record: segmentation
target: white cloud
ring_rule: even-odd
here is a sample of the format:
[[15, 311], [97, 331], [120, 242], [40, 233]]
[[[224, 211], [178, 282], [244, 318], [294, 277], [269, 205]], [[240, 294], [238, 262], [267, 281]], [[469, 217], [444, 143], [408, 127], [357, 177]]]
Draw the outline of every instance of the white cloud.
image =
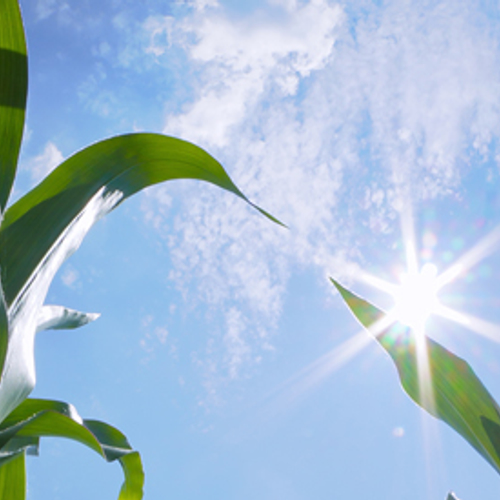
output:
[[46, 145], [42, 153], [30, 159], [23, 165], [23, 169], [29, 171], [32, 182], [37, 183], [45, 177], [57, 166], [64, 160], [64, 158], [61, 152], [53, 142], [49, 141]]
[[73, 289], [77, 287], [79, 276], [79, 272], [73, 267], [69, 265], [68, 264], [65, 268], [63, 273], [61, 277], [61, 280], [65, 286], [71, 289]]
[[38, 20], [43, 20], [50, 16], [55, 12], [62, 9], [67, 8], [66, 3], [60, 0], [38, 0], [36, 4], [36, 12]]
[[158, 231], [161, 232], [169, 213], [172, 203], [172, 198], [168, 191], [169, 187], [167, 184], [146, 189], [141, 201], [141, 210], [143, 214], [145, 222], [153, 227]]
[[395, 427], [392, 432], [393, 437], [397, 438], [401, 438], [404, 437], [405, 433], [405, 431], [403, 427]]
[[104, 68], [101, 64], [97, 64], [94, 73], [90, 74], [83, 83], [78, 86], [78, 97], [87, 109], [104, 118], [117, 111], [119, 107], [114, 91], [106, 89], [105, 85], [107, 80], [107, 74]]
[[[195, 102], [189, 106], [187, 112], [168, 118], [164, 132], [219, 146], [227, 145], [228, 129], [240, 123], [263, 96], [268, 86], [276, 86], [282, 96], [293, 95], [297, 92], [299, 79], [324, 66], [330, 56], [335, 40], [335, 30], [341, 18], [340, 7], [331, 5], [325, 0], [321, 0], [301, 5], [289, 6], [279, 17], [258, 15], [243, 19], [231, 19], [220, 9], [194, 16], [173, 27], [161, 20], [148, 20], [148, 26], [154, 38], [163, 30], [169, 33], [169, 40], [182, 45], [195, 64], [205, 66], [199, 96]], [[158, 54], [161, 48], [157, 45], [148, 49]]]
[[167, 328], [163, 327], [156, 327], [154, 331], [154, 333], [157, 339], [161, 344], [165, 344], [169, 333], [168, 332]]
[[[269, 331], [279, 316], [290, 271], [296, 265], [316, 265], [322, 274], [350, 275], [358, 262], [372, 251], [375, 238], [399, 232], [398, 213], [401, 203], [439, 196], [458, 187], [464, 165], [467, 169], [471, 151], [487, 159], [498, 154], [495, 144], [500, 128], [500, 55], [496, 21], [465, 0], [429, 2], [391, 0], [380, 5], [370, 2], [352, 2], [344, 16], [336, 4], [322, 0], [303, 2], [274, 0], [273, 17], [261, 14], [243, 19], [230, 19], [221, 8], [169, 22], [171, 45], [183, 48], [192, 63], [194, 98], [181, 114], [167, 116], [165, 130], [205, 145], [221, 160], [244, 193], [290, 226], [289, 231], [276, 227], [248, 209], [241, 201], [212, 188], [186, 188], [185, 215], [176, 217], [176, 231], [170, 242], [174, 270], [171, 275], [191, 299], [200, 293], [210, 304], [224, 304], [227, 311], [241, 311], [241, 330], [227, 324], [226, 358], [247, 361], [270, 345]], [[156, 32], [155, 47], [161, 48], [161, 30]], [[152, 225], [161, 229], [163, 220], [156, 218]]]
[[226, 315], [226, 333], [224, 338], [224, 342], [226, 347], [226, 353], [229, 376], [232, 379], [237, 378], [239, 368], [249, 355], [251, 350], [243, 335], [245, 328], [244, 319], [240, 311], [235, 308], [230, 308]]
[[219, 2], [216, 0], [190, 0], [192, 1], [187, 3], [191, 4], [197, 11], [202, 11], [208, 8], [212, 8], [219, 7]]

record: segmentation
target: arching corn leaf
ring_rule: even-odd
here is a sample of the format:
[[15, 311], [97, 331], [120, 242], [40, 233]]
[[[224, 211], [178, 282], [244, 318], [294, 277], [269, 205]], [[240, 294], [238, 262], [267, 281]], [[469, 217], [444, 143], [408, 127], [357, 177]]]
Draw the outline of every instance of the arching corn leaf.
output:
[[85, 325], [97, 319], [101, 315], [97, 313], [84, 313], [61, 306], [46, 305], [41, 308], [38, 318], [37, 332], [50, 329], [56, 330], [63, 329], [74, 329]]
[[[46, 179], [7, 210], [0, 228], [0, 273], [9, 315], [9, 340], [0, 385], [0, 421], [28, 396], [35, 384], [34, 339], [42, 306], [52, 279], [66, 258], [76, 250], [94, 223], [112, 210], [128, 197], [146, 187], [163, 181], [182, 178], [204, 180], [232, 192], [251, 204], [231, 180], [220, 164], [205, 151], [188, 142], [158, 134], [142, 133], [119, 136], [99, 142], [79, 152], [62, 163]], [[269, 214], [255, 207], [268, 217], [275, 221]]]
[[6, 205], [15, 175], [20, 146], [23, 133], [27, 92], [27, 53], [23, 26], [19, 6], [17, 0], [1, 0], [0, 5], [0, 139], [0, 213], [2, 213]]
[[[467, 362], [452, 353], [428, 337], [418, 338], [411, 329], [397, 322], [392, 322], [379, 333], [376, 328], [376, 339], [392, 358], [396, 365], [403, 388], [414, 401], [432, 415], [444, 421], [460, 434], [500, 473], [500, 410], [497, 404]], [[355, 295], [343, 287], [333, 279], [332, 281], [350, 309], [363, 326], [369, 329], [378, 321], [386, 317], [384, 313], [368, 302]], [[421, 367], [426, 364], [428, 368], [428, 379], [424, 379]], [[426, 356], [426, 361], [422, 362], [417, 356]], [[417, 346], [417, 342], [421, 343], [422, 349]]]
[[4, 457], [0, 457], [0, 499], [23, 500], [26, 498], [26, 478], [25, 455], [25, 451], [21, 451]]
[[[143, 494], [144, 474], [139, 454], [131, 448], [125, 436], [114, 427], [99, 421], [82, 419], [78, 414], [73, 406], [62, 402], [38, 399], [27, 399], [12, 412], [0, 425], [0, 454], [7, 458], [11, 456], [18, 456], [28, 443], [36, 445], [40, 437], [48, 436], [68, 438], [79, 442], [91, 448], [108, 461], [119, 461], [123, 470], [125, 479], [120, 491], [119, 500], [140, 500]], [[3, 468], [0, 462], [0, 474]], [[16, 450], [16, 445], [21, 448]]]
[[[168, 180], [189, 178], [207, 181], [227, 190], [248, 201], [227, 175], [220, 163], [202, 149], [186, 141], [158, 134], [141, 133], [119, 136], [99, 142], [83, 150], [66, 160], [36, 187], [7, 210], [0, 229], [0, 261], [2, 265], [3, 286], [7, 304], [11, 305], [36, 269], [42, 264], [51, 250], [75, 225], [90, 226], [92, 221], [105, 215], [128, 197], [146, 187]], [[257, 207], [256, 208], [274, 221], [273, 217]]]

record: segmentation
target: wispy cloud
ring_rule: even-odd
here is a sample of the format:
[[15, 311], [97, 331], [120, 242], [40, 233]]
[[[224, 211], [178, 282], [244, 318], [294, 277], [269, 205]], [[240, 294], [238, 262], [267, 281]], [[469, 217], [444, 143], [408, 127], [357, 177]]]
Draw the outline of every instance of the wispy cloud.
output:
[[39, 182], [64, 160], [64, 157], [59, 149], [53, 142], [49, 141], [45, 146], [43, 152], [36, 156], [26, 161], [23, 165], [23, 169], [29, 171], [32, 183], [35, 184]]
[[79, 272], [72, 266], [68, 264], [65, 268], [61, 276], [61, 280], [64, 285], [70, 289], [74, 289], [78, 287], [79, 280], [80, 276]]
[[36, 13], [38, 20], [42, 20], [47, 18], [55, 13], [60, 13], [68, 9], [68, 5], [65, 1], [61, 0], [37, 0], [36, 5]]
[[[277, 17], [275, 12], [236, 19], [227, 17], [222, 8], [195, 14], [170, 28], [170, 42], [179, 44], [185, 49], [194, 65], [203, 67], [196, 101], [186, 106], [186, 111], [180, 115], [168, 117], [164, 132], [219, 146], [227, 145], [229, 129], [239, 124], [271, 88], [278, 92], [278, 97], [296, 95], [300, 79], [307, 76], [313, 71], [324, 67], [332, 51], [335, 40], [335, 29], [341, 18], [341, 9], [324, 1], [317, 1], [301, 5], [285, 5]], [[158, 24], [155, 28], [157, 34]]]
[[[264, 325], [271, 325], [279, 317], [290, 271], [296, 265], [315, 265], [323, 272], [348, 275], [366, 251], [358, 244], [388, 233], [399, 233], [398, 216], [403, 203], [441, 196], [459, 186], [463, 168], [469, 166], [471, 156], [479, 163], [495, 158], [500, 118], [500, 71], [498, 27], [476, 3], [461, 1], [422, 2], [418, 1], [352, 2], [343, 12], [337, 4], [324, 0], [302, 1], [270, 1], [270, 14], [263, 11], [239, 18], [220, 7], [207, 8], [202, 17], [196, 9], [182, 19], [170, 19], [163, 29], [160, 18], [149, 24], [156, 29], [153, 46], [156, 52], [183, 49], [191, 65], [192, 78], [186, 85], [193, 89], [192, 98], [181, 112], [167, 115], [165, 130], [202, 144], [220, 158], [240, 187], [253, 199], [291, 226], [288, 232], [249, 212], [241, 202], [213, 189], [196, 187], [177, 222], [175, 235], [170, 239], [174, 266], [173, 277], [188, 294], [192, 284], [210, 304], [225, 304], [227, 310], [243, 303], [250, 327], [238, 332], [238, 345], [264, 348], [270, 341]], [[234, 356], [235, 364], [246, 356]]]
[[224, 338], [224, 342], [226, 346], [226, 353], [228, 369], [230, 378], [236, 378], [241, 365], [250, 354], [251, 348], [245, 340], [243, 335], [245, 328], [245, 324], [241, 312], [235, 308], [231, 308], [226, 314], [226, 333]]
[[[102, 117], [108, 117], [111, 113], [115, 112], [118, 107], [118, 103], [114, 92], [106, 87], [107, 74], [101, 64], [97, 64], [93, 73], [88, 76], [84, 82], [78, 87], [78, 96], [83, 105], [92, 112]], [[104, 52], [110, 49], [103, 48]]]

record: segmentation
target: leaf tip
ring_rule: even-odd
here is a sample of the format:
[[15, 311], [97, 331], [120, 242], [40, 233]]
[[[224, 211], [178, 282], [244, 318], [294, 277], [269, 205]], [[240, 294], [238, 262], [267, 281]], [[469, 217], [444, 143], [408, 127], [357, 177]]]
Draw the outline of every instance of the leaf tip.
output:
[[287, 229], [289, 229], [289, 227], [278, 219], [265, 210], [261, 208], [252, 202], [249, 201], [250, 205], [259, 211], [260, 213], [273, 222]]

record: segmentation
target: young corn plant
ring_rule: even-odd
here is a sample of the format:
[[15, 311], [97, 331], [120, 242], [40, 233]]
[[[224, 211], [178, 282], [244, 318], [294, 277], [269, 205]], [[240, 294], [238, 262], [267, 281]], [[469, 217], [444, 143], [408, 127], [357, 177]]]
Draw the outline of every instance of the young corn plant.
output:
[[27, 453], [37, 453], [40, 438], [44, 436], [58, 436], [80, 441], [109, 461], [119, 460], [125, 477], [119, 496], [119, 500], [137, 500], [142, 498], [144, 475], [139, 454], [132, 449], [124, 435], [113, 427], [101, 421], [82, 419], [72, 405], [56, 401], [27, 398], [35, 385], [34, 339], [37, 332], [46, 329], [67, 329], [79, 327], [95, 319], [97, 315], [78, 312], [64, 307], [44, 304], [49, 285], [60, 266], [78, 247], [93, 224], [133, 194], [148, 186], [172, 179], [187, 178], [207, 181], [237, 195], [275, 222], [274, 218], [251, 203], [233, 183], [221, 165], [206, 152], [189, 142], [157, 134], [146, 133], [117, 136], [97, 143], [75, 154], [60, 165], [36, 187], [11, 206], [7, 204], [15, 175], [23, 132], [28, 83], [27, 56], [25, 37], [18, 0], [0, 0], [0, 499], [23, 500], [26, 494], [25, 460]]
[[[428, 337], [395, 320], [365, 300], [357, 296], [332, 279], [332, 282], [355, 317], [374, 337], [390, 356], [395, 364], [403, 388], [413, 401], [433, 416], [445, 422], [470, 443], [496, 471], [500, 474], [500, 408], [468, 363]], [[450, 492], [445, 500], [458, 500], [454, 493]], [[425, 378], [422, 373], [424, 368], [426, 374]]]

